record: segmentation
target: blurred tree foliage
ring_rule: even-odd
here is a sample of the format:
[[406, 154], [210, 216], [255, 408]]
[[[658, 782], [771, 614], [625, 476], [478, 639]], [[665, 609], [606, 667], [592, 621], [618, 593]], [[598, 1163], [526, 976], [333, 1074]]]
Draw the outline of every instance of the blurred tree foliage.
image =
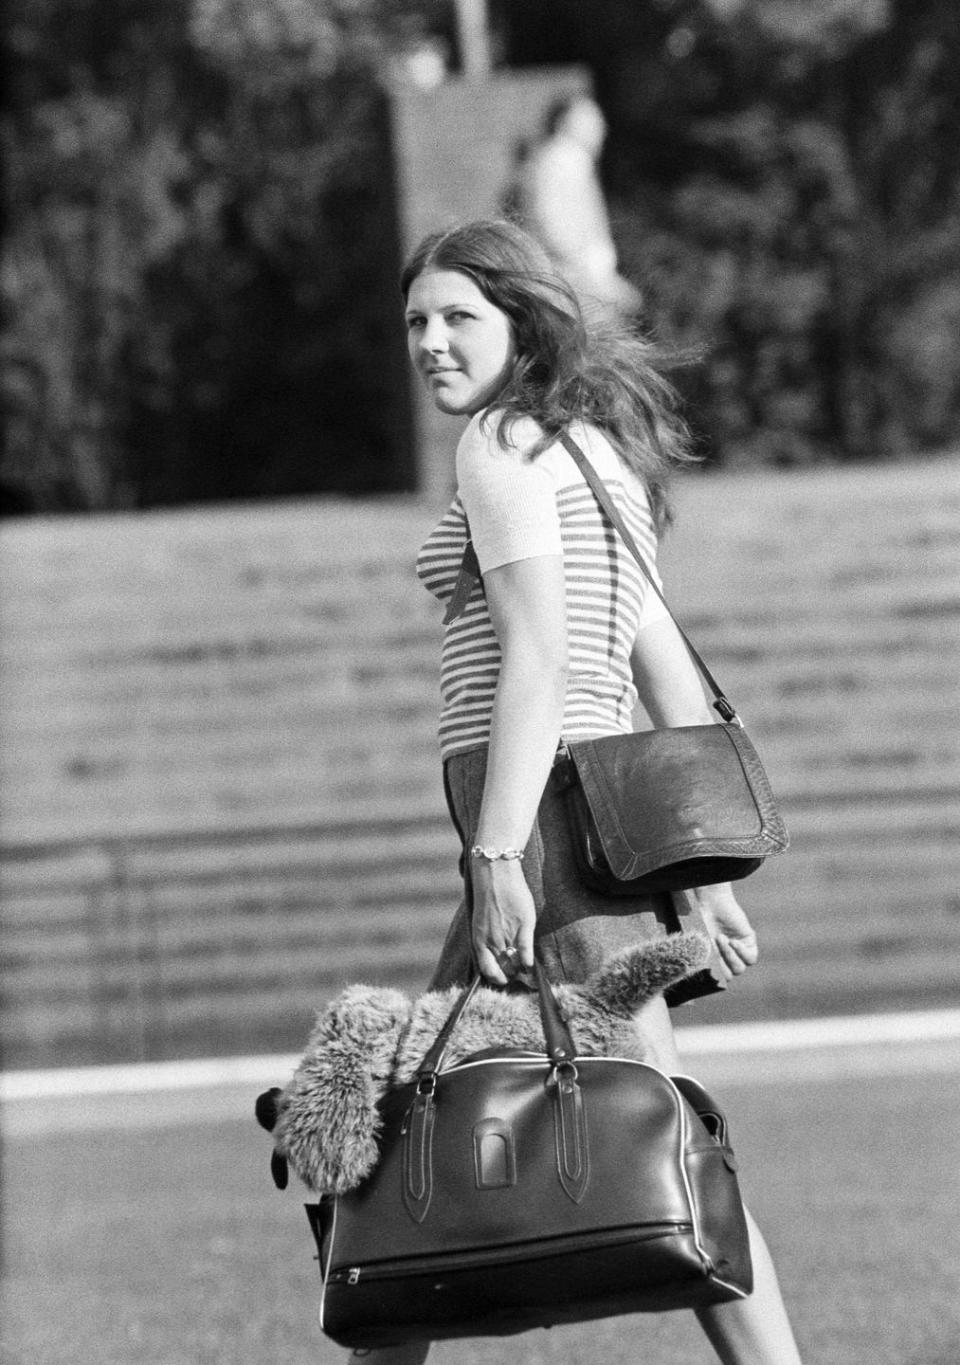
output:
[[578, 53], [592, 64], [611, 125], [606, 171], [624, 265], [644, 287], [651, 315], [674, 342], [706, 349], [704, 363], [686, 380], [709, 451], [718, 462], [798, 464], [825, 460], [893, 457], [952, 442], [960, 433], [960, 60], [960, 6], [953, 0], [613, 0], [589, 10], [576, 0], [529, 0], [514, 28], [513, 60], [565, 60]]
[[316, 490], [364, 491], [402, 486], [408, 475], [402, 391], [390, 369], [385, 291], [394, 307], [397, 264], [389, 249], [392, 207], [380, 62], [398, 6], [393, 0], [11, 0], [5, 15], [7, 196], [9, 223], [3, 275], [7, 320], [3, 345], [6, 449], [1, 477], [9, 495], [46, 509], [107, 507]]
[[[452, 0], [9, 0], [4, 13], [6, 208], [2, 369], [6, 440], [0, 477], [11, 504], [57, 510], [313, 491], [381, 491], [410, 485], [403, 379], [389, 338], [396, 266], [382, 73], [391, 53], [418, 24], [452, 39]], [[673, 339], [706, 348], [690, 389], [714, 458], [725, 463], [884, 457], [948, 443], [960, 428], [960, 154], [960, 6], [949, 0], [490, 0], [500, 53], [509, 64], [587, 61], [612, 127], [605, 168], [624, 264], [643, 283], [652, 315]]]

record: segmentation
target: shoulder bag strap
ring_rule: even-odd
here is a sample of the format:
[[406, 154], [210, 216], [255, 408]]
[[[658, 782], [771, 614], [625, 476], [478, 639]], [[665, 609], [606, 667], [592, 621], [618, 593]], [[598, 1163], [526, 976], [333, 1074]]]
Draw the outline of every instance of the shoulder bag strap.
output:
[[607, 518], [619, 534], [673, 621], [691, 657], [714, 696], [713, 705], [725, 722], [740, 723], [736, 710], [724, 694], [703, 659], [677, 621], [643, 555], [623, 518], [614, 504], [605, 486], [583, 450], [567, 432], [561, 432], [558, 439], [574, 460]]
[[[468, 538], [466, 542], [460, 569], [453, 593], [449, 599], [442, 623], [447, 625], [460, 616], [464, 610], [475, 585], [483, 580], [472, 539]], [[469, 527], [467, 523], [467, 531], [469, 537]]]
[[[618, 533], [672, 619], [691, 658], [703, 677], [714, 697], [713, 705], [725, 722], [740, 723], [736, 710], [722, 690], [703, 659], [677, 621], [633, 536], [613, 502], [605, 486], [583, 450], [567, 432], [560, 432], [558, 439], [574, 460], [604, 513]], [[483, 582], [472, 540], [468, 539], [456, 585], [443, 618], [443, 625], [449, 624], [461, 614], [476, 583]]]

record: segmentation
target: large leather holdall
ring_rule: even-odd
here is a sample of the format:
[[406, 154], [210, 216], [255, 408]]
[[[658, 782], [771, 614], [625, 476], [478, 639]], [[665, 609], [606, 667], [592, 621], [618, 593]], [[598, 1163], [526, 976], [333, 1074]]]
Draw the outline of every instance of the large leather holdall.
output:
[[380, 1347], [408, 1340], [511, 1334], [538, 1327], [624, 1313], [706, 1305], [744, 1297], [753, 1289], [747, 1230], [724, 1116], [695, 1080], [668, 1076], [646, 1063], [613, 1057], [578, 1056], [548, 983], [536, 970], [546, 1042], [544, 1054], [492, 1048], [444, 1070], [445, 1043], [477, 983], [460, 997], [413, 1082], [390, 1091], [382, 1107], [381, 1157], [373, 1173], [358, 1189], [306, 1206], [318, 1247], [322, 1279], [321, 1325], [326, 1334], [345, 1347]]

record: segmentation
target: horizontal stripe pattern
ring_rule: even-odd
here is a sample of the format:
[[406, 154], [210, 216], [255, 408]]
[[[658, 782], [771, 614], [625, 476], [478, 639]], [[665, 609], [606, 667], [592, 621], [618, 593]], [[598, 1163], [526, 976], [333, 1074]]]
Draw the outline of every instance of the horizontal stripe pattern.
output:
[[[556, 499], [564, 557], [568, 633], [569, 671], [563, 728], [566, 737], [631, 730], [636, 697], [630, 666], [630, 652], [652, 591], [634, 560], [583, 481], [558, 489]], [[481, 585], [475, 586], [462, 615], [445, 629], [440, 674], [441, 710], [439, 734], [442, 757], [488, 741], [501, 655]], [[458, 495], [420, 550], [416, 569], [424, 585], [445, 605], [454, 592], [467, 539], [467, 518]], [[610, 480], [607, 488], [651, 567], [655, 565], [656, 537], [647, 502], [621, 481]]]

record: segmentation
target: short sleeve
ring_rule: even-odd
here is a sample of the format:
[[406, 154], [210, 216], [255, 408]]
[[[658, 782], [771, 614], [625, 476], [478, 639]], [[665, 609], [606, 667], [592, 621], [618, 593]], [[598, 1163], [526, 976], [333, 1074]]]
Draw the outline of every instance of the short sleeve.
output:
[[[637, 624], [637, 631], [641, 630], [659, 621], [670, 618], [671, 614], [664, 602], [647, 583], [645, 587], [641, 609]], [[663, 590], [662, 581], [654, 563], [647, 560], [648, 566], [662, 592]]]
[[457, 452], [458, 492], [469, 522], [470, 533], [482, 572], [519, 560], [563, 553], [560, 522], [556, 497], [556, 478], [548, 462], [527, 455], [541, 431], [530, 419], [516, 422], [506, 445], [498, 437], [496, 416], [483, 419], [475, 416], [462, 437]]

